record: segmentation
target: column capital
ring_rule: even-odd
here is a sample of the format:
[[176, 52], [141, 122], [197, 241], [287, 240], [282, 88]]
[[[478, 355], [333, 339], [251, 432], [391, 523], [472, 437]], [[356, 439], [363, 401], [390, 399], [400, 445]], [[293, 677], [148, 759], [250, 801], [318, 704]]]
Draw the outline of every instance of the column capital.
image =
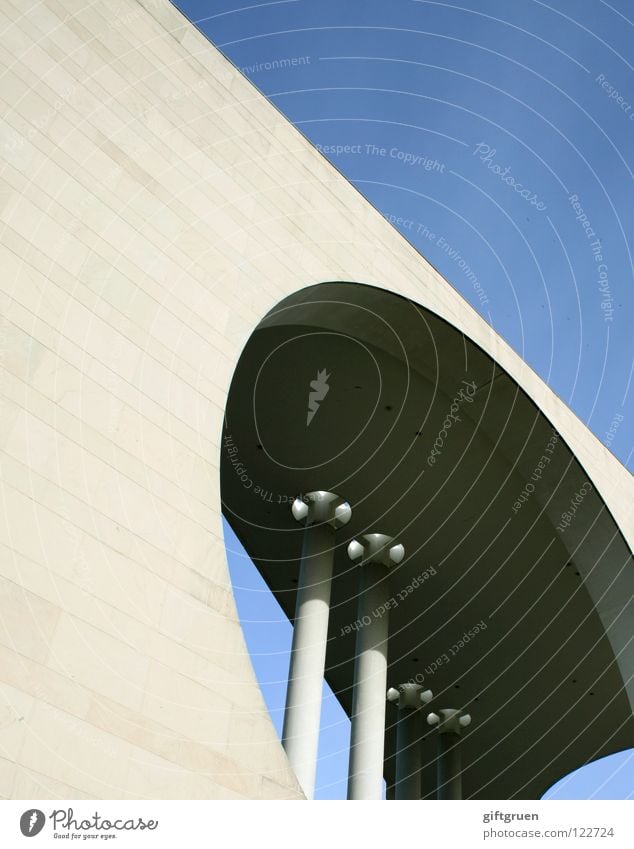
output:
[[397, 703], [399, 710], [417, 710], [432, 700], [433, 694], [431, 690], [424, 690], [420, 684], [407, 682], [395, 688], [391, 687], [387, 692], [387, 701]]
[[350, 521], [352, 514], [352, 510], [348, 502], [336, 494], [328, 491], [312, 491], [296, 498], [292, 506], [293, 517], [299, 522], [307, 526], [314, 524], [327, 524], [336, 529], [342, 527]]
[[371, 533], [354, 540], [349, 544], [347, 551], [350, 559], [362, 565], [373, 563], [389, 568], [400, 563], [404, 557], [405, 551], [404, 546], [395, 542], [393, 537], [377, 533]]
[[436, 713], [432, 712], [427, 717], [427, 723], [432, 726], [437, 726], [439, 733], [454, 733], [460, 735], [463, 729], [471, 724], [471, 716], [460, 709], [442, 709]]

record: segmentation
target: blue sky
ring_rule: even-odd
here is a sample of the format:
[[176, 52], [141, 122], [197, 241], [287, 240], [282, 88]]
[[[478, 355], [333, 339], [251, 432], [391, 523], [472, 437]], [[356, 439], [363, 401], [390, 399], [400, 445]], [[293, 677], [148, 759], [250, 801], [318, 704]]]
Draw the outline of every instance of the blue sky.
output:
[[[328, 157], [454, 285], [619, 458], [632, 470], [634, 265], [631, 237], [634, 220], [632, 181], [634, 169], [634, 6], [625, 0], [552, 0], [421, 2], [417, 0], [290, 0], [242, 6], [225, 0], [180, 0], [177, 4], [313, 143], [328, 149]], [[287, 670], [290, 627], [247, 560], [229, 554], [239, 607], [249, 644], [259, 646], [253, 661], [279, 728]], [[319, 781], [321, 797], [344, 796], [348, 729], [330, 693], [325, 701]], [[590, 766], [558, 791], [570, 797], [622, 797], [634, 791], [634, 767], [619, 755], [609, 763]], [[229, 549], [240, 548], [228, 535]]]

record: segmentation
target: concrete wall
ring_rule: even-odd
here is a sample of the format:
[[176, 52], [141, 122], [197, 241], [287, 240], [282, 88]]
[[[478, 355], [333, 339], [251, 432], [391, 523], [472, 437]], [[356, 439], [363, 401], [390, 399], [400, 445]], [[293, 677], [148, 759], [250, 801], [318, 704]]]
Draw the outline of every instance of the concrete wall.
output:
[[1, 328], [0, 436], [3, 510], [0, 567], [0, 797], [287, 798], [301, 796], [262, 701], [236, 615], [222, 537], [218, 474], [221, 421], [232, 370], [250, 333], [265, 313], [290, 292], [320, 281], [342, 279], [382, 286], [410, 297], [451, 321], [494, 355], [539, 404], [573, 448], [631, 542], [634, 495], [630, 476], [607, 450], [475, 312], [245, 79], [165, 0], [45, 0], [35, 6], [4, 0], [0, 5], [2, 81], [0, 134]]

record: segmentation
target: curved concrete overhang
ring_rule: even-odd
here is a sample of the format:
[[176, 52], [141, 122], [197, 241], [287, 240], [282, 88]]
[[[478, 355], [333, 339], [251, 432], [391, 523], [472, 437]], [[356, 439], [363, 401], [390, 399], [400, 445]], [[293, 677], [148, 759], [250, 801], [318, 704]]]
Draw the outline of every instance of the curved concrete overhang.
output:
[[[474, 722], [463, 738], [464, 798], [539, 798], [557, 779], [586, 762], [634, 745], [634, 576], [631, 527], [623, 520], [631, 506], [620, 503], [632, 491], [630, 474], [616, 463], [610, 480], [595, 481], [586, 471], [603, 449], [589, 430], [574, 426], [583, 438], [566, 442], [558, 431], [570, 432], [571, 412], [561, 402], [546, 404], [513, 378], [497, 359], [441, 317], [403, 297], [372, 286], [337, 282], [314, 285], [290, 295], [267, 315], [249, 339], [236, 368], [228, 398], [221, 462], [222, 509], [287, 615], [293, 617], [302, 532], [290, 515], [293, 496], [321, 488], [339, 493], [353, 505], [352, 523], [338, 533], [325, 675], [347, 713], [351, 710], [358, 572], [346, 555], [347, 541], [366, 532], [388, 533], [404, 544], [407, 557], [388, 575], [390, 599], [389, 685], [415, 679], [435, 692], [431, 708], [460, 707], [470, 710]], [[434, 796], [436, 745], [430, 733], [423, 739], [423, 795]], [[394, 776], [394, 718], [388, 705], [384, 771], [389, 786]], [[325, 369], [328, 390], [307, 425], [310, 385]]]

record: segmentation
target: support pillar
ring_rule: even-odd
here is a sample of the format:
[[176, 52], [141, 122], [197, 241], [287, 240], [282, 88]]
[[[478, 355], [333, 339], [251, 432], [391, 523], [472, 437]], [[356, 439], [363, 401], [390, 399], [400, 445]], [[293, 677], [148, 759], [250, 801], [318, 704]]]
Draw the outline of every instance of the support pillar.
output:
[[387, 535], [369, 534], [349, 544], [348, 553], [351, 560], [360, 562], [357, 620], [358, 625], [355, 656], [348, 789], [348, 799], [365, 800], [382, 799], [385, 717], [385, 694], [387, 677], [388, 613], [389, 586], [386, 578], [388, 569], [403, 560], [404, 548]]
[[395, 800], [417, 800], [421, 798], [421, 756], [422, 718], [420, 708], [431, 700], [433, 695], [430, 689], [424, 692], [421, 685], [409, 682], [387, 691], [387, 701], [397, 703], [398, 717], [396, 725], [396, 765]]
[[350, 506], [335, 494], [323, 491], [315, 491], [295, 500], [292, 509], [294, 518], [305, 525], [298, 584], [287, 694], [282, 739], [289, 761], [307, 798], [312, 799], [314, 795], [329, 614], [331, 583], [335, 542], [335, 530], [348, 522], [352, 513]]
[[455, 709], [445, 709], [435, 713], [430, 713], [427, 718], [428, 725], [438, 726], [437, 786], [437, 800], [462, 800], [462, 765], [460, 745], [461, 731], [471, 723], [471, 716]]

